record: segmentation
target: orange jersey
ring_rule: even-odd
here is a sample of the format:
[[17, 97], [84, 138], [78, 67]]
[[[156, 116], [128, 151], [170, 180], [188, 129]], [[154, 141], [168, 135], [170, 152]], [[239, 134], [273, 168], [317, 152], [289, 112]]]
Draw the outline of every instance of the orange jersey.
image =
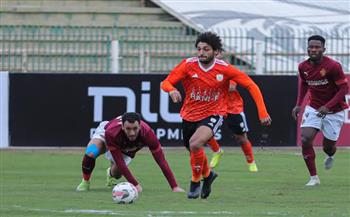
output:
[[[239, 114], [244, 111], [244, 107], [243, 100], [241, 96], [237, 90], [235, 90], [231, 92], [229, 90], [228, 95], [228, 97], [227, 112], [231, 114]], [[230, 81], [230, 84], [232, 84], [236, 85], [236, 82], [232, 81]]]
[[183, 60], [180, 64], [174, 68], [162, 83], [161, 87], [164, 91], [169, 92], [176, 89], [174, 86], [181, 80], [185, 91], [185, 97], [183, 105], [180, 112], [181, 117], [185, 120], [193, 122], [201, 120], [212, 115], [227, 115], [227, 99], [229, 84], [229, 80], [233, 80], [250, 92], [258, 107], [260, 119], [268, 116], [262, 96], [260, 91], [256, 84], [244, 73], [222, 60], [215, 59], [213, 65], [206, 69], [202, 67], [197, 56]]

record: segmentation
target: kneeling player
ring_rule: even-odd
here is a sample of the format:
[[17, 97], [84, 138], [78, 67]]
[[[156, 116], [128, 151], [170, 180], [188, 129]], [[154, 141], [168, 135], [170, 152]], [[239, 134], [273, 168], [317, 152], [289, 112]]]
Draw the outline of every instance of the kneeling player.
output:
[[90, 181], [89, 180], [95, 164], [95, 160], [98, 156], [106, 151], [106, 147], [109, 152], [106, 156], [111, 160], [112, 168], [107, 170], [107, 176], [118, 178], [123, 176], [141, 192], [142, 188], [130, 171], [127, 166], [135, 156], [136, 152], [143, 148], [144, 146], [148, 146], [155, 160], [161, 169], [168, 182], [171, 187], [173, 192], [184, 192], [184, 190], [178, 186], [174, 176], [166, 160], [160, 144], [154, 133], [148, 124], [142, 121], [139, 114], [131, 112], [110, 121], [102, 122], [97, 129], [92, 139], [88, 145], [82, 163], [83, 179], [77, 188], [77, 191], [84, 191], [89, 190]]

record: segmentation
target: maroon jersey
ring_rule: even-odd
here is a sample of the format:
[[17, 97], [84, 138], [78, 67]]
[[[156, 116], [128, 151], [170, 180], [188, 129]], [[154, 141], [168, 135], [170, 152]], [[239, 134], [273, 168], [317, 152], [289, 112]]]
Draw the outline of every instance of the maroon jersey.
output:
[[337, 62], [326, 56], [324, 56], [320, 63], [316, 64], [311, 64], [309, 60], [307, 60], [299, 64], [299, 90], [297, 104], [300, 106], [305, 95], [308, 89], [310, 92], [310, 99], [309, 105], [315, 109], [317, 109], [322, 106], [326, 106], [330, 112], [338, 112], [347, 108], [347, 105], [345, 101], [345, 94], [337, 94], [339, 91], [341, 85], [345, 85], [345, 88], [347, 88], [347, 80], [342, 69], [341, 65]]
[[158, 164], [162, 171], [164, 175], [167, 179], [172, 189], [177, 186], [174, 176], [165, 158], [159, 141], [153, 131], [147, 123], [141, 121], [141, 128], [138, 136], [135, 141], [129, 141], [129, 140], [122, 129], [122, 122], [120, 118], [117, 118], [110, 121], [105, 127], [105, 133], [106, 147], [111, 153], [116, 164], [126, 179], [131, 183], [136, 186], [138, 183], [129, 170], [123, 159], [122, 153], [134, 159], [136, 152], [143, 148], [144, 146], [148, 146], [155, 160]]

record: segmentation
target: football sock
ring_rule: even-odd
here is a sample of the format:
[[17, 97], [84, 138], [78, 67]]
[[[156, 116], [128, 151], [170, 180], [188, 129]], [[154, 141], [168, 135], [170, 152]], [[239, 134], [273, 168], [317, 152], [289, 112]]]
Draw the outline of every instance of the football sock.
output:
[[83, 178], [86, 182], [87, 181], [90, 179], [91, 175], [92, 172], [95, 166], [95, 158], [91, 157], [87, 155], [84, 155], [82, 162], [82, 168]]
[[216, 153], [220, 151], [220, 147], [218, 143], [214, 138], [213, 136], [208, 142], [208, 144], [213, 152], [217, 152]]
[[202, 176], [205, 178], [209, 176], [210, 174], [210, 168], [208, 164], [208, 160], [206, 155], [204, 153], [204, 160], [203, 165]]
[[251, 163], [254, 162], [254, 158], [252, 146], [249, 140], [246, 141], [246, 142], [241, 145], [241, 148], [244, 153], [244, 154], [246, 158], [247, 163]]
[[311, 146], [306, 147], [306, 149], [303, 145], [302, 150], [302, 152], [304, 160], [309, 171], [311, 177], [312, 176], [318, 175], [317, 174], [315, 162], [315, 153], [313, 147]]
[[199, 182], [201, 179], [201, 177], [203, 169], [203, 164], [205, 155], [204, 150], [203, 148], [198, 149], [200, 150], [195, 151], [191, 151], [190, 155], [191, 161], [192, 175], [192, 179], [190, 179], [194, 182]]

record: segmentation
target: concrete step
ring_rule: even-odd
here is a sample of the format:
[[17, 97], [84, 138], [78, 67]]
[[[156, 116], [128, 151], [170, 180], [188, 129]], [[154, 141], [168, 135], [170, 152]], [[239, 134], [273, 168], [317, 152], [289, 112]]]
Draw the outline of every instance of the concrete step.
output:
[[159, 8], [132, 7], [106, 6], [98, 6], [94, 7], [84, 6], [75, 6], [69, 7], [59, 6], [55, 7], [23, 6], [5, 6], [0, 8], [1, 15], [0, 20], [2, 24], [13, 25], [72, 25], [109, 26], [118, 25], [124, 23], [126, 24], [131, 23], [156, 21], [160, 20], [165, 21], [177, 21], [175, 18], [169, 15]]
[[27, 40], [38, 40], [36, 39], [46, 40], [46, 36], [47, 37], [52, 40], [59, 39], [64, 36], [65, 39], [69, 40], [70, 38], [75, 39], [77, 35], [84, 39], [95, 38], [100, 35], [109, 36], [111, 40], [114, 39], [120, 39], [121, 37], [128, 38], [125, 36], [132, 35], [139, 35], [156, 36], [158, 37], [168, 35], [184, 35], [191, 30], [180, 23], [174, 22], [153, 22], [151, 23], [145, 23], [144, 22], [145, 26], [134, 25], [127, 26], [109, 27], [96, 27], [74, 26], [0, 26], [0, 39], [13, 41], [20, 40], [26, 41]]
[[53, 7], [60, 6], [58, 7], [64, 6], [68, 7], [75, 6], [87, 6], [91, 7], [102, 6], [111, 7], [109, 6], [130, 7], [141, 7], [142, 5], [142, 1], [140, 0], [2, 0], [1, 2], [2, 6], [40, 6]]
[[7, 56], [2, 58], [2, 63], [0, 67], [1, 70], [13, 72], [40, 72], [69, 73], [93, 73], [95, 72], [110, 73], [110, 66], [109, 59], [105, 57], [91, 56], [73, 57], [68, 55], [66, 56]]

